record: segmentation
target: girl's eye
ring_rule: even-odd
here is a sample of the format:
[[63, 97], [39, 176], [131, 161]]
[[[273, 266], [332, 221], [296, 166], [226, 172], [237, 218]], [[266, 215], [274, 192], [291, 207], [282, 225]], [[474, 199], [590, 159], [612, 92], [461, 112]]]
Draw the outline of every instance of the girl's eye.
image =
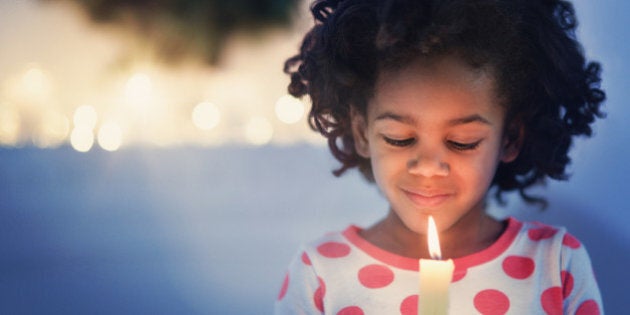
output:
[[387, 143], [390, 145], [398, 147], [405, 147], [410, 145], [414, 143], [415, 141], [415, 139], [414, 138], [402, 139], [401, 140], [389, 138], [387, 137], [383, 137], [386, 143]]
[[481, 142], [481, 140], [471, 143], [461, 143], [453, 141], [448, 141], [449, 146], [454, 149], [458, 151], [464, 151], [473, 150], [477, 148]]

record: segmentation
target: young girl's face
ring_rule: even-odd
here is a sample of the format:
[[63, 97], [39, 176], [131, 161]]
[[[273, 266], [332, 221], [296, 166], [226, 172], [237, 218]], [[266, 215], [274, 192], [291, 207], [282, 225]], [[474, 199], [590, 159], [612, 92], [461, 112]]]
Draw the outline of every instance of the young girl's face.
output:
[[517, 151], [507, 146], [503, 136], [505, 110], [500, 106], [492, 76], [489, 72], [473, 69], [455, 57], [445, 57], [429, 61], [418, 61], [398, 71], [381, 73], [375, 88], [375, 94], [369, 103], [365, 117], [353, 110], [352, 122], [356, 148], [359, 154], [370, 159], [376, 183], [389, 201], [392, 211], [408, 229], [425, 235], [428, 215], [433, 215], [440, 230], [444, 231], [454, 226], [479, 221], [470, 219], [483, 212], [484, 199], [498, 165], [501, 161], [508, 162], [516, 157]]

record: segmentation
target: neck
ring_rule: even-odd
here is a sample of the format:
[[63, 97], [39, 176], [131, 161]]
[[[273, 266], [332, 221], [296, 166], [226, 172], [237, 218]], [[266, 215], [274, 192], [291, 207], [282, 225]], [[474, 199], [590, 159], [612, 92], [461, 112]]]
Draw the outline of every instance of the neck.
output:
[[[495, 220], [482, 211], [470, 211], [447, 229], [440, 232], [440, 242], [443, 259], [463, 257], [485, 249], [495, 242], [502, 233], [505, 227], [503, 223]], [[376, 246], [388, 251], [402, 256], [419, 259], [430, 259], [426, 235], [417, 233], [407, 228], [394, 211], [390, 210], [386, 217], [373, 226], [361, 232], [361, 236]]]
[[480, 251], [490, 246], [498, 239], [505, 229], [505, 224], [496, 220], [488, 215], [483, 211], [479, 213], [470, 213], [463, 217], [449, 228], [441, 233], [440, 237], [442, 253], [444, 258], [456, 258], [466, 256]]

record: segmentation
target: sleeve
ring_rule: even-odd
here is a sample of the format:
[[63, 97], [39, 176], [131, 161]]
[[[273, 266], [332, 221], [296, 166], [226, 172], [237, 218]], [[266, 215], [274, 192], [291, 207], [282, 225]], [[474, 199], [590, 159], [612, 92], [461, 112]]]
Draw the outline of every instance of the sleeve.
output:
[[570, 234], [566, 233], [563, 240], [561, 282], [562, 280], [562, 290], [564, 301], [564, 314], [589, 315], [603, 314], [603, 307], [600, 292], [594, 275], [589, 256], [585, 247], [574, 237]]
[[324, 288], [320, 279], [317, 275], [308, 256], [305, 251], [301, 251], [301, 254], [296, 255], [293, 259], [286, 274], [279, 294], [275, 306], [274, 315], [290, 315], [323, 314], [323, 304], [322, 300]]

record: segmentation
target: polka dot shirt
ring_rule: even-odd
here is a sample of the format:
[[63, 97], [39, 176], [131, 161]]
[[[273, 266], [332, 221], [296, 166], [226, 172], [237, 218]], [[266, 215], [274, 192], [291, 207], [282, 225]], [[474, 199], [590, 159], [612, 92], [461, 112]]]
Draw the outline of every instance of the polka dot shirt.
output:
[[[507, 229], [495, 243], [482, 251], [465, 257], [454, 259], [455, 269], [450, 287], [450, 314], [476, 314], [491, 315], [514, 314], [565, 314], [590, 315], [603, 314], [601, 299], [586, 250], [582, 244], [564, 229], [533, 222], [522, 222], [509, 217]], [[418, 260], [396, 255], [376, 247], [359, 236], [360, 227], [351, 226], [342, 232], [329, 234], [303, 247], [292, 262], [282, 284], [275, 306], [275, 314], [327, 314], [348, 315], [417, 314], [418, 296]]]

